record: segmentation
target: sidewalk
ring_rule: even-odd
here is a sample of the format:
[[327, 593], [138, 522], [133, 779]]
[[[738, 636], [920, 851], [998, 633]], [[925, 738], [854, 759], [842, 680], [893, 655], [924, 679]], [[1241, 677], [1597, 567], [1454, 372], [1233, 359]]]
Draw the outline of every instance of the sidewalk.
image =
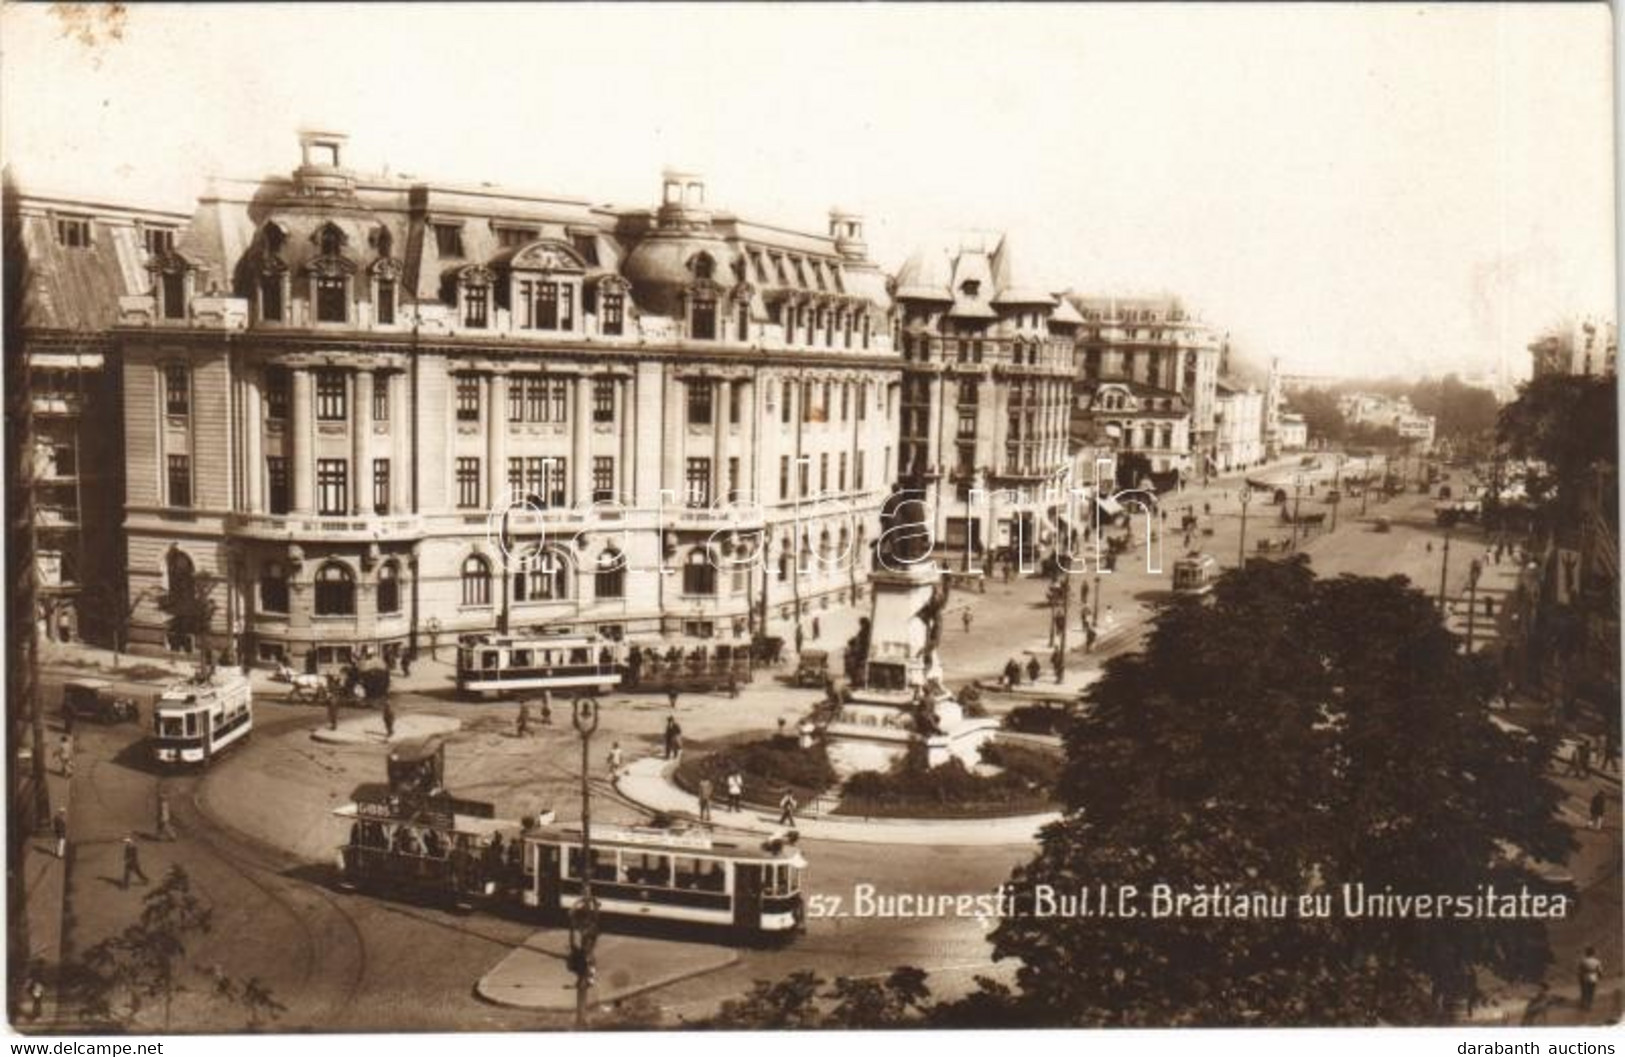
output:
[[[594, 1012], [631, 996], [734, 965], [741, 955], [732, 948], [604, 933], [598, 940], [593, 954], [598, 980], [591, 993]], [[474, 986], [478, 997], [497, 1005], [556, 1012], [572, 1011], [576, 1004], [576, 978], [566, 965], [569, 942], [565, 929], [551, 929], [534, 933], [491, 968]]]
[[[891, 845], [992, 846], [1033, 843], [1040, 829], [1060, 816], [1053, 813], [997, 818], [925, 820], [905, 819], [862, 819], [840, 816], [798, 817], [794, 828], [803, 840]], [[676, 786], [668, 777], [672, 764], [653, 756], [635, 760], [615, 783], [618, 793], [648, 810], [696, 821], [699, 813], [697, 798]], [[736, 813], [714, 808], [713, 828], [770, 836], [783, 834], [786, 828], [779, 825], [777, 815], [748, 807]]]
[[[33, 836], [27, 844], [23, 866], [26, 882], [26, 908], [31, 959], [45, 967], [42, 982], [45, 986], [42, 1015], [37, 1021], [28, 1019], [29, 1001], [24, 998], [18, 1008], [19, 1018], [12, 1026], [23, 1032], [50, 1031], [58, 1025], [60, 1000], [57, 977], [64, 953], [67, 877], [75, 851], [73, 829], [70, 823], [67, 859], [58, 859], [54, 853], [54, 840], [49, 830]], [[47, 779], [52, 811], [70, 808], [71, 781], [48, 769]]]

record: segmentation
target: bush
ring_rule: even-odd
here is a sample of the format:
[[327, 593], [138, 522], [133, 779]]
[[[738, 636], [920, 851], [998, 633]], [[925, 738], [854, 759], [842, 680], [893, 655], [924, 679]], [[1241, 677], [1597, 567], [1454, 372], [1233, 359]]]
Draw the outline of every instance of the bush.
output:
[[1016, 707], [1006, 715], [1003, 724], [1006, 729], [1016, 732], [1033, 734], [1058, 735], [1062, 733], [1070, 718], [1070, 711], [1066, 706], [1049, 703], [1037, 703]]
[[848, 779], [837, 814], [880, 816], [961, 817], [1013, 814], [1043, 810], [1053, 804], [1053, 790], [1063, 764], [1058, 754], [1037, 748], [989, 743], [981, 749], [984, 761], [1006, 769], [993, 776], [977, 775], [956, 758], [934, 768], [926, 767], [923, 750], [916, 745], [905, 759], [885, 772], [862, 772]]
[[955, 698], [960, 705], [966, 718], [985, 718], [988, 713], [982, 699], [982, 694], [980, 688], [973, 684], [968, 684], [956, 693]]
[[836, 782], [837, 776], [822, 743], [817, 741], [809, 748], [800, 748], [796, 736], [777, 735], [760, 740], [724, 748], [702, 755], [686, 758], [679, 764], [674, 777], [679, 785], [690, 792], [696, 792], [702, 779], [710, 778], [717, 800], [725, 796], [725, 777], [737, 769], [744, 777], [744, 798], [753, 803], [774, 805], [788, 789], [802, 805], [828, 790]]

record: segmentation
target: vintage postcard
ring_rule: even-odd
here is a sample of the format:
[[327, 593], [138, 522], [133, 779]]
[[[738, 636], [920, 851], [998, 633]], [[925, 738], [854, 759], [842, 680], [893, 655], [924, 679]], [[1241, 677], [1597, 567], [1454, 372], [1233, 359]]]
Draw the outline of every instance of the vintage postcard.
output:
[[1071, 5], [176, 5], [48, 3], [2, 9], [9, 1027], [40, 1036], [807, 1028], [1586, 1027], [1622, 1018], [1619, 514], [1612, 9], [1601, 4]]

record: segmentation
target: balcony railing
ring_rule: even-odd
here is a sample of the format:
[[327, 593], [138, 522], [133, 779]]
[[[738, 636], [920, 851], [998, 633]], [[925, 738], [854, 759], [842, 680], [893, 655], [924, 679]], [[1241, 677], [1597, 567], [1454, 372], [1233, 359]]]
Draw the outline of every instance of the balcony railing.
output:
[[271, 515], [234, 513], [228, 518], [227, 527], [233, 534], [267, 538], [320, 537], [347, 539], [374, 539], [397, 538], [420, 534], [423, 526], [422, 519], [416, 515], [378, 516], [359, 516], [353, 517], [297, 514]]

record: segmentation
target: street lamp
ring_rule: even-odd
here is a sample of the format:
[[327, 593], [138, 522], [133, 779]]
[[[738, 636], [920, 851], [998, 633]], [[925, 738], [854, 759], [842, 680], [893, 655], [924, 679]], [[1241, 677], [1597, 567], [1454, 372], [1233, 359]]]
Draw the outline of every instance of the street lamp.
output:
[[1299, 528], [1301, 501], [1301, 493], [1304, 478], [1301, 473], [1294, 476], [1294, 496], [1292, 520], [1292, 551], [1296, 553], [1299, 543]]
[[1470, 655], [1473, 650], [1476, 620], [1476, 588], [1482, 572], [1482, 561], [1476, 558], [1470, 563], [1468, 579], [1468, 590], [1469, 608], [1466, 641], [1466, 652]]
[[1453, 527], [1447, 525], [1443, 547], [1439, 597], [1439, 609], [1442, 614], [1446, 609], [1446, 593], [1450, 544], [1453, 531]]
[[1247, 568], [1247, 507], [1253, 502], [1253, 490], [1251, 485], [1242, 481], [1241, 490], [1241, 545], [1236, 548], [1236, 568], [1241, 569]]
[[598, 908], [592, 892], [589, 771], [591, 738], [599, 723], [598, 701], [590, 696], [578, 696], [573, 703], [572, 723], [581, 740], [581, 859], [580, 863], [581, 897], [570, 916], [570, 953], [577, 978], [576, 1013], [575, 1024], [578, 1030], [586, 1028], [590, 993], [595, 973], [593, 953], [598, 931]]

